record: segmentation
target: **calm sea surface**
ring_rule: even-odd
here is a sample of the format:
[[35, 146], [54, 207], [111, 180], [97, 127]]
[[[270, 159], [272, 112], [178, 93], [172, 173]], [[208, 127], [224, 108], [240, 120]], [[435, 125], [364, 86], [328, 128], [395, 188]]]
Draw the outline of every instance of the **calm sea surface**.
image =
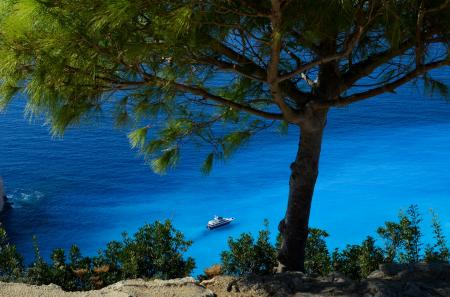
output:
[[[29, 122], [23, 118], [23, 102], [15, 101], [5, 114], [0, 114], [0, 175], [4, 178], [8, 193], [15, 207], [2, 218], [11, 238], [29, 262], [33, 259], [32, 235], [37, 235], [43, 255], [48, 256], [52, 248], [60, 247], [69, 248], [72, 243], [77, 243], [86, 255], [93, 255], [110, 240], [119, 239], [122, 231], [133, 232], [145, 223], [168, 218], [194, 242], [188, 253], [196, 259], [198, 273], [207, 266], [220, 261], [219, 252], [226, 248], [227, 238], [248, 231], [256, 233], [262, 227], [264, 218], [269, 219], [274, 237], [279, 220], [283, 217], [287, 201], [289, 166], [295, 155], [299, 132], [292, 127], [287, 136], [281, 136], [275, 131], [267, 131], [257, 136], [225, 163], [216, 165], [211, 175], [205, 177], [200, 173], [198, 165], [207, 151], [199, 153], [197, 147], [187, 148], [177, 169], [164, 176], [155, 175], [136, 152], [130, 149], [125, 130], [114, 129], [110, 118], [106, 114], [100, 122], [70, 129], [62, 139], [52, 139], [42, 121]], [[325, 229], [330, 233], [329, 247], [341, 247], [348, 243], [359, 243], [386, 220], [395, 218], [399, 210], [417, 203], [425, 214], [425, 229], [429, 223], [428, 209], [432, 208], [440, 214], [446, 235], [450, 237], [450, 105], [440, 98], [424, 96], [422, 88], [408, 84], [393, 94], [386, 95], [342, 109], [333, 110], [330, 115], [324, 141], [320, 173], [313, 204], [311, 225]], [[205, 224], [214, 214], [237, 217], [236, 221], [228, 227], [212, 231], [205, 230]], [[449, 68], [433, 74], [449, 82]]]

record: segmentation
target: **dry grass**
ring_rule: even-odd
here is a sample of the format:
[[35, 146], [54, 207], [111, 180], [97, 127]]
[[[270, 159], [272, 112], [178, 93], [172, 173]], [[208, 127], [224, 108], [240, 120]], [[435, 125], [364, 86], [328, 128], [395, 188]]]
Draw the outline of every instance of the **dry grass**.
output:
[[89, 272], [88, 269], [84, 269], [80, 268], [81, 269], [77, 269], [73, 270], [73, 271], [77, 278], [81, 279]]
[[204, 272], [204, 273], [207, 278], [207, 279], [211, 279], [215, 277], [216, 276], [222, 275], [222, 266], [218, 264], [216, 264], [210, 267], [205, 269]]
[[108, 265], [103, 265], [99, 267], [96, 267], [93, 269], [94, 273], [105, 273], [109, 272], [110, 268], [110, 266]]

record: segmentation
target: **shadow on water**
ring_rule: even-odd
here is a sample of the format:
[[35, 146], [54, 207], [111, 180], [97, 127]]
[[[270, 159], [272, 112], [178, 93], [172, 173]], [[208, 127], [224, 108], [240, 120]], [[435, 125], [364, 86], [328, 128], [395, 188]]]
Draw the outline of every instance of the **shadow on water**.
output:
[[221, 236], [225, 234], [226, 233], [231, 234], [233, 230], [238, 230], [239, 228], [239, 223], [233, 223], [214, 229], [210, 230], [205, 227], [204, 226], [204, 230], [200, 231], [195, 234], [190, 239], [194, 241], [192, 242], [197, 242], [208, 237], [216, 235]]

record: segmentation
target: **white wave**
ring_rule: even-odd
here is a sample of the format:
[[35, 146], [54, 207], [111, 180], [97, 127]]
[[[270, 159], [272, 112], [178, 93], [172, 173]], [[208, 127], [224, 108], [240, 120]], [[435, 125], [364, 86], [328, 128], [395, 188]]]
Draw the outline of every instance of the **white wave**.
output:
[[12, 207], [15, 208], [20, 208], [28, 204], [34, 204], [39, 202], [44, 196], [45, 195], [41, 192], [36, 190], [16, 189], [11, 193], [7, 193], [8, 200], [12, 203]]

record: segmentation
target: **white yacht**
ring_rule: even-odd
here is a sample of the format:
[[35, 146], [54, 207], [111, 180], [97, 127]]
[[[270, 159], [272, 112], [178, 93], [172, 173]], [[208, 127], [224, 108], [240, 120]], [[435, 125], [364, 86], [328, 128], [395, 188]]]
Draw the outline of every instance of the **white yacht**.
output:
[[227, 218], [226, 218], [219, 216], [214, 216], [214, 219], [209, 221], [208, 220], [207, 228], [210, 230], [226, 225], [232, 222], [234, 219], [233, 217]]

